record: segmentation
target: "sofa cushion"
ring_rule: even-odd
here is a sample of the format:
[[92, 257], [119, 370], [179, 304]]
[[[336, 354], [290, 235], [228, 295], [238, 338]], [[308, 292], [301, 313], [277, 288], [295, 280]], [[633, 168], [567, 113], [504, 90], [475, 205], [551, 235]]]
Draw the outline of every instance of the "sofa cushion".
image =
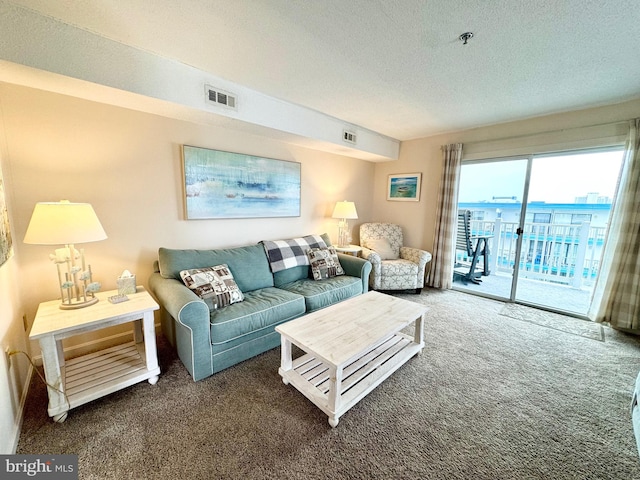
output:
[[274, 286], [278, 288], [282, 286], [293, 282], [297, 280], [311, 278], [311, 273], [310, 266], [300, 266], [289, 268], [285, 270], [280, 271], [273, 274], [274, 282]]
[[314, 280], [322, 280], [345, 274], [338, 259], [337, 253], [334, 247], [328, 247], [326, 248], [313, 248], [307, 251], [312, 274]]
[[210, 318], [211, 340], [213, 345], [229, 342], [237, 338], [266, 328], [297, 317], [305, 313], [305, 302], [303, 296], [284, 290], [271, 287], [245, 292], [243, 302], [230, 305], [226, 308], [211, 311]]
[[332, 304], [363, 293], [362, 280], [358, 277], [353, 277], [344, 275], [330, 278], [320, 282], [312, 279], [303, 279], [295, 281], [289, 284], [280, 286], [280, 288], [296, 294], [304, 296], [307, 313], [322, 308], [326, 307]]
[[264, 249], [261, 245], [255, 245], [226, 249], [196, 250], [183, 250], [163, 248], [159, 248], [159, 264], [161, 277], [181, 280], [180, 271], [189, 269], [208, 267], [214, 265], [227, 264], [238, 286], [243, 293], [254, 290], [273, 286], [273, 278]]
[[234, 303], [241, 302], [244, 298], [242, 293], [236, 283], [227, 265], [225, 264], [211, 267], [185, 270], [181, 271], [180, 275], [185, 285], [205, 301], [210, 310], [224, 307]]

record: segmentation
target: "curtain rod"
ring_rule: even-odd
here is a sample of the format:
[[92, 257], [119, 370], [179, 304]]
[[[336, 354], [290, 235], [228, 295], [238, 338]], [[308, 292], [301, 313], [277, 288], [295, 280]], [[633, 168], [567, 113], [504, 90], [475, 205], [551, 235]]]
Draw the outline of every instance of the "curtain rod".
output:
[[540, 132], [518, 135], [507, 137], [494, 138], [490, 139], [467, 142], [463, 142], [465, 146], [468, 145], [476, 145], [478, 144], [505, 141], [522, 138], [528, 138], [548, 134], [565, 132], [570, 131], [598, 127], [622, 125], [628, 124], [634, 119], [629, 119], [627, 120], [619, 120], [619, 121], [588, 125], [577, 127], [562, 128], [557, 130], [548, 130]]

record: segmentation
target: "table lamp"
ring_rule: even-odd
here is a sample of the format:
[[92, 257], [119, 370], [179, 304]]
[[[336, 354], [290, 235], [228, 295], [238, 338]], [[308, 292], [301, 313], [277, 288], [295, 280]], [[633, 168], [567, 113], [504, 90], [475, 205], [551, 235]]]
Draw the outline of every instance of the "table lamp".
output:
[[350, 242], [348, 219], [358, 219], [356, 208], [354, 202], [346, 201], [340, 201], [342, 202], [337, 202], [333, 212], [332, 218], [337, 218], [341, 220], [338, 224], [339, 237], [338, 246], [341, 247], [347, 247]]
[[73, 203], [66, 200], [58, 202], [38, 202], [35, 207], [24, 240], [26, 244], [46, 245], [66, 245], [56, 250], [49, 258], [56, 264], [60, 288], [61, 300], [60, 309], [71, 309], [82, 308], [96, 303], [99, 299], [94, 295], [100, 288], [100, 283], [92, 281], [91, 267], [85, 264], [84, 250], [76, 251], [74, 244], [105, 240], [107, 236], [91, 205], [87, 203]]

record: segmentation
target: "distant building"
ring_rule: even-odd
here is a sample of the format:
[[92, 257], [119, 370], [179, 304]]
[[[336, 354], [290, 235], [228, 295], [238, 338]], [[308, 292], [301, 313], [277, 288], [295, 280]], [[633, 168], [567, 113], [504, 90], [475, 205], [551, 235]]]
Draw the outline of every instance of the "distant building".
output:
[[[529, 203], [525, 223], [539, 223], [573, 225], [579, 225], [586, 221], [593, 227], [606, 227], [610, 213], [611, 203], [595, 202], [585, 202], [577, 203], [556, 203], [534, 202]], [[472, 214], [472, 220], [493, 222], [497, 219], [507, 222], [519, 223], [523, 203], [518, 201], [512, 202], [492, 202], [459, 202], [459, 208], [470, 210]], [[583, 199], [587, 197], [579, 197], [575, 200]], [[598, 200], [609, 197], [597, 197]]]
[[573, 203], [580, 204], [612, 204], [612, 199], [607, 196], [601, 196], [596, 192], [586, 194], [588, 195], [580, 197], [575, 197], [575, 202]]
[[[594, 193], [590, 193], [583, 197], [577, 197], [575, 203], [558, 203], [530, 202], [527, 206], [520, 263], [520, 275], [527, 277], [580, 286], [583, 280], [591, 282], [595, 279], [600, 262], [611, 206], [611, 199]], [[471, 210], [471, 229], [474, 234], [491, 234], [491, 249], [492, 263], [498, 271], [510, 272], [514, 265], [516, 234], [522, 212], [522, 203], [511, 197], [494, 197], [490, 201], [468, 202], [459, 202], [459, 210]]]

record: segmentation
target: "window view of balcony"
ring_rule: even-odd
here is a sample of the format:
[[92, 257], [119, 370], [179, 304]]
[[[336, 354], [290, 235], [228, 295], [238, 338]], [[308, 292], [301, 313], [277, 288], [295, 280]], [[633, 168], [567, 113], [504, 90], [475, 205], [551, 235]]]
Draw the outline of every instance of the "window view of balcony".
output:
[[[454, 273], [454, 288], [583, 316], [588, 312], [593, 288], [597, 278], [607, 232], [607, 228], [622, 157], [621, 149], [550, 156], [532, 156], [528, 158], [463, 164], [459, 194], [459, 212], [469, 211], [469, 233], [471, 249], [466, 251], [458, 246]], [[527, 175], [529, 161], [531, 172]]]

